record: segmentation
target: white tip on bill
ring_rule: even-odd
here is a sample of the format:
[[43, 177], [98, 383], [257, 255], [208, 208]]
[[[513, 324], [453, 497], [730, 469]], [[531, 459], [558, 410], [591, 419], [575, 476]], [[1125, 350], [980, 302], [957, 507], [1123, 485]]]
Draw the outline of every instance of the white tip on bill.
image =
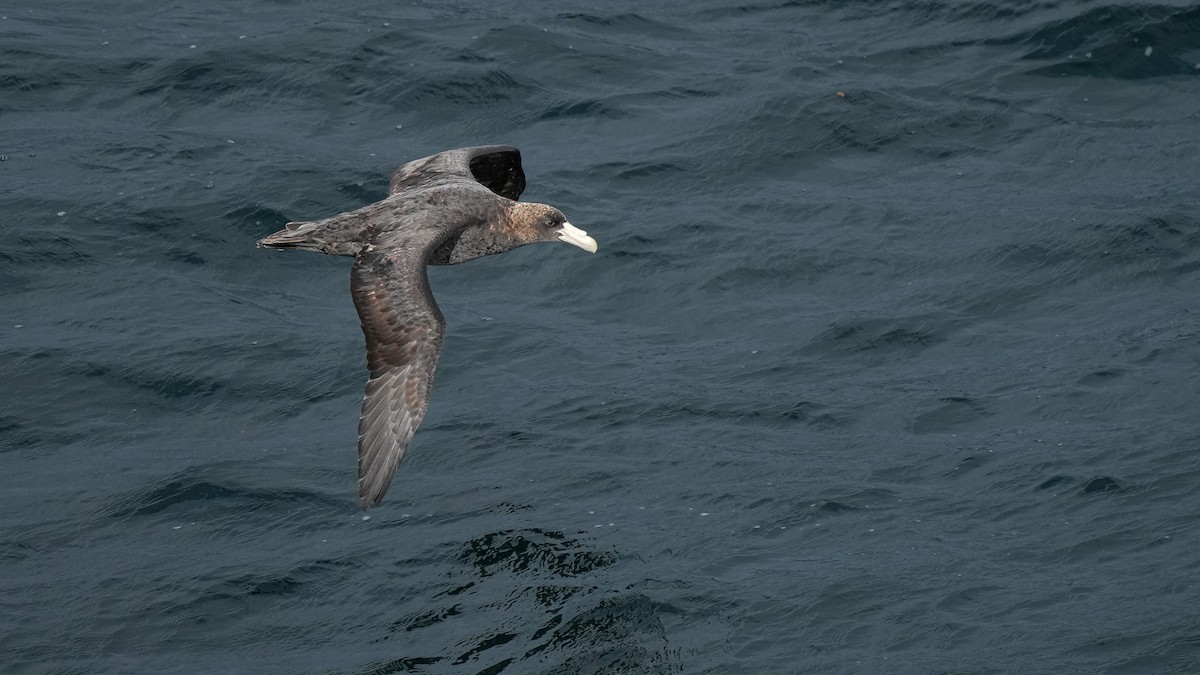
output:
[[586, 231], [579, 229], [568, 222], [564, 222], [559, 231], [559, 240], [576, 246], [594, 254], [598, 249], [598, 244], [595, 239], [587, 235]]

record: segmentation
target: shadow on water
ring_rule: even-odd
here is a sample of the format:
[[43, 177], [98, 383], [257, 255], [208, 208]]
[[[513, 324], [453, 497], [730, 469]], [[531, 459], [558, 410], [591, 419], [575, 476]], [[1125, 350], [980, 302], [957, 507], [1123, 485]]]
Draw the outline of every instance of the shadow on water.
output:
[[671, 611], [638, 591], [606, 588], [596, 582], [605, 570], [621, 562], [617, 553], [593, 550], [586, 542], [559, 532], [537, 529], [495, 531], [472, 539], [461, 548], [447, 576], [457, 579], [432, 597], [443, 599], [442, 607], [408, 615], [392, 623], [393, 636], [416, 633], [454, 634], [459, 623], [489, 617], [493, 629], [462, 640], [444, 656], [405, 656], [370, 666], [364, 673], [427, 672], [419, 669], [437, 664], [451, 667], [444, 672], [500, 673], [507, 672], [587, 673], [592, 672], [680, 672], [676, 654], [668, 646], [660, 614]]

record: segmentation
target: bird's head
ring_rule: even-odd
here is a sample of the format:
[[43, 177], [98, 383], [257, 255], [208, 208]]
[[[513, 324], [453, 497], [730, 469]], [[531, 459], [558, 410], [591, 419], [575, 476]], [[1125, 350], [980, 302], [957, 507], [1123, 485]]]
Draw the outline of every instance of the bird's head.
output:
[[529, 242], [550, 242], [559, 241], [573, 245], [592, 253], [597, 252], [598, 243], [583, 230], [572, 225], [558, 209], [544, 204], [532, 203], [519, 203], [522, 228], [519, 237]]

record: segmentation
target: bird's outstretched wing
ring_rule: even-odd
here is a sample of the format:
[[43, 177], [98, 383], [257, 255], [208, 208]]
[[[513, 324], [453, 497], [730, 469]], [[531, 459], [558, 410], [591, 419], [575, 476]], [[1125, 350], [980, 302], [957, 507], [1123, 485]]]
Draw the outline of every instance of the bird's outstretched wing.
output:
[[369, 372], [358, 430], [358, 480], [360, 507], [367, 508], [381, 501], [412, 438], [426, 411], [432, 382], [444, 334], [444, 318], [429, 289], [426, 267], [429, 242], [409, 241], [406, 245], [383, 248], [367, 247], [358, 256], [351, 273], [351, 291], [365, 337]]
[[512, 146], [492, 145], [449, 150], [404, 164], [393, 173], [389, 185], [389, 195], [430, 184], [467, 180], [481, 184], [496, 194], [515, 201], [523, 191], [526, 184], [521, 162], [520, 150]]

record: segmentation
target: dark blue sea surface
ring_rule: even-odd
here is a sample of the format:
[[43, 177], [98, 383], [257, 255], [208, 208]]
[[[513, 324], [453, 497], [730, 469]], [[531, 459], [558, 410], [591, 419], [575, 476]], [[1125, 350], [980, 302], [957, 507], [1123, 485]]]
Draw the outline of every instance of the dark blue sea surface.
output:
[[[0, 672], [9, 673], [1200, 673], [1200, 9], [1194, 3], [940, 2], [400, 3], [19, 1], [0, 7]], [[449, 328], [428, 414], [383, 504], [363, 517], [355, 496], [356, 426], [366, 373], [362, 333], [348, 291], [348, 259], [254, 248], [287, 221], [319, 219], [382, 199], [393, 167], [439, 150], [487, 142], [520, 146], [529, 183], [524, 198], [554, 204], [601, 243], [595, 257], [568, 246], [537, 246], [429, 272]]]

